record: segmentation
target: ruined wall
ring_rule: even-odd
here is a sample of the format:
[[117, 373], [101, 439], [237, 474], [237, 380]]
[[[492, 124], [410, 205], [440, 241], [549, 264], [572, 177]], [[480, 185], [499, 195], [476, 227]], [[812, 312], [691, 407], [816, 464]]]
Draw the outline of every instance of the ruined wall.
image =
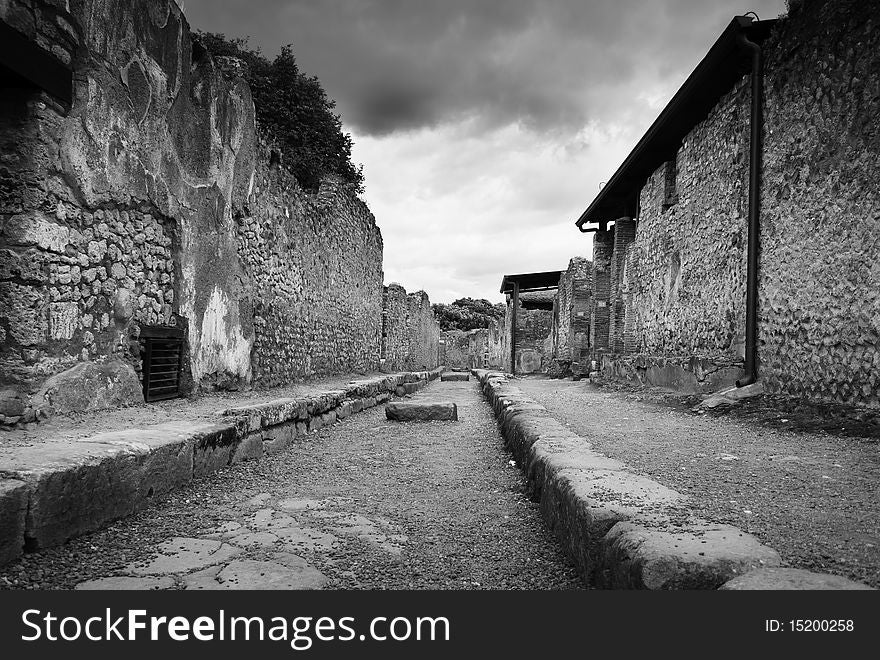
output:
[[316, 375], [377, 370], [379, 366], [382, 302], [382, 237], [367, 206], [345, 184], [325, 179], [317, 195], [304, 193], [288, 170], [272, 164], [272, 145], [264, 143], [261, 147], [253, 187], [243, 208], [235, 213], [238, 244], [245, 275], [250, 280], [244, 304], [253, 309], [253, 384], [268, 387]]
[[427, 295], [423, 290], [408, 295], [402, 286], [393, 283], [385, 287], [382, 340], [382, 367], [386, 372], [427, 370], [438, 366], [440, 329]]
[[496, 320], [492, 322], [488, 328], [481, 328], [468, 331], [454, 330], [441, 333], [441, 364], [451, 368], [467, 369], [480, 368], [503, 368], [502, 354], [503, 348], [502, 334], [503, 330], [501, 322]]
[[[516, 373], [539, 373], [546, 370], [549, 357], [545, 359], [546, 341], [550, 334], [552, 326], [553, 311], [545, 309], [524, 309], [522, 305], [524, 298], [528, 299], [529, 293], [520, 294], [520, 304], [517, 314], [516, 339]], [[501, 343], [502, 359], [503, 368], [507, 371], [511, 371], [511, 357], [510, 340], [512, 320], [512, 296], [507, 295], [507, 307], [503, 323], [503, 331]]]
[[[767, 389], [810, 398], [871, 406], [879, 406], [880, 324], [880, 195], [876, 184], [880, 170], [880, 132], [876, 119], [880, 110], [880, 41], [876, 28], [880, 15], [879, 4], [850, 1], [798, 3], [763, 45], [766, 52], [759, 293], [759, 372]], [[642, 187], [636, 237], [612, 258], [612, 298], [623, 305], [623, 332], [613, 316], [610, 342], [617, 356], [605, 365], [614, 374], [684, 389], [715, 388], [733, 383], [740, 374], [744, 353], [750, 89], [746, 75], [685, 139], [675, 161], [659, 168]]]
[[592, 262], [582, 257], [575, 257], [570, 260], [568, 267], [561, 275], [558, 289], [555, 298], [551, 330], [545, 352], [548, 357], [548, 373], [556, 377], [589, 372], [589, 340], [592, 288]]
[[[251, 339], [242, 330], [235, 292], [241, 274], [232, 237], [231, 206], [241, 200], [253, 167], [255, 138], [252, 100], [246, 83], [224, 81], [209, 57], [193, 47], [185, 20], [174, 2], [84, 0], [73, 2], [65, 20], [81, 40], [73, 55], [74, 101], [68, 110], [37, 89], [2, 93], [3, 195], [1, 244], [8, 263], [31, 264], [29, 272], [5, 272], [0, 324], [4, 329], [1, 379], [21, 393], [34, 391], [42, 380], [81, 361], [112, 362], [120, 379], [130, 379], [140, 364], [137, 342], [141, 324], [181, 328], [189, 339], [188, 370], [196, 381], [209, 372], [221, 370], [247, 379]], [[60, 4], [32, 1], [38, 35], [52, 14], [41, 9]], [[33, 402], [37, 407], [53, 403], [49, 400]]]
[[[267, 386], [313, 375], [378, 368], [381, 298], [381, 236], [369, 211], [346, 187], [326, 181], [317, 195], [305, 194], [258, 139], [250, 90], [236, 68], [215, 60], [192, 40], [185, 18], [173, 0], [71, 0], [69, 6], [48, 0], [12, 0], [0, 4], [0, 19], [71, 65], [75, 93], [70, 109], [38, 89], [3, 89], [0, 98], [0, 362], [1, 415], [30, 422], [42, 410], [58, 409], [62, 375], [79, 374], [84, 363], [121, 396], [101, 396], [100, 406], [141, 402], [137, 373], [141, 366], [139, 339], [145, 325], [180, 332], [185, 340], [183, 388]], [[69, 406], [87, 408], [95, 403], [85, 400]], [[77, 390], [75, 377], [64, 387]], [[52, 388], [39, 390], [50, 376]]]

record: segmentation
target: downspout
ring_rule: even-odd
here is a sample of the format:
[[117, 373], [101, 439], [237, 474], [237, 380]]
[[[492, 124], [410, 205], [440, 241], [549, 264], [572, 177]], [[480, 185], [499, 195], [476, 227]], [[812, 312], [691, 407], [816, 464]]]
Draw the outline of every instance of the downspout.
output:
[[759, 237], [761, 162], [763, 74], [762, 51], [759, 45], [749, 39], [741, 30], [737, 37], [740, 46], [751, 53], [752, 60], [751, 83], [751, 115], [748, 228], [747, 279], [744, 376], [736, 382], [737, 387], [743, 387], [757, 382], [758, 300]]

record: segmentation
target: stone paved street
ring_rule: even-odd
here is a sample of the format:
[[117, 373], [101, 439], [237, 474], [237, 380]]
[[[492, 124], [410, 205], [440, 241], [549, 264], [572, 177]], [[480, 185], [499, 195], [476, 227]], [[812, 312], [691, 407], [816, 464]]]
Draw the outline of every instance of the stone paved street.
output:
[[7, 587], [165, 589], [407, 588], [506, 589], [576, 589], [584, 586], [542, 521], [537, 507], [524, 493], [524, 480], [504, 449], [494, 420], [473, 379], [469, 382], [435, 382], [407, 401], [456, 403], [460, 421], [402, 423], [386, 420], [384, 406], [377, 406], [302, 438], [280, 453], [231, 467], [179, 491], [137, 515], [56, 548], [29, 555], [0, 571], [0, 583]]

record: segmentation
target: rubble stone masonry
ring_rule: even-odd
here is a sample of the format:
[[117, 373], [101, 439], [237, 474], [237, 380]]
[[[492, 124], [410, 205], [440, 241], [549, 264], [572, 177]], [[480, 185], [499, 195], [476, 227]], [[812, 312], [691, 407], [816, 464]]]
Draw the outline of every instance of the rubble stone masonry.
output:
[[[880, 4], [871, 1], [792, 3], [790, 15], [780, 20], [763, 46], [765, 58], [759, 293], [759, 376], [767, 389], [803, 398], [880, 407], [880, 188], [880, 31]], [[612, 320], [614, 359], [608, 366], [617, 374], [644, 380], [652, 368], [659, 377], [673, 365], [688, 377], [678, 383], [696, 389], [731, 384], [740, 374], [744, 352], [749, 153], [750, 79], [746, 75], [684, 139], [675, 162], [658, 168], [642, 188], [635, 240], [614, 257], [612, 296], [623, 303], [623, 333], [616, 311]], [[605, 266], [608, 240], [596, 233], [596, 273]], [[594, 306], [595, 348], [603, 347], [601, 308]], [[596, 277], [596, 293], [603, 285]]]
[[567, 268], [561, 275], [554, 305], [552, 325], [549, 340], [549, 350], [545, 351], [550, 356], [549, 373], [555, 376], [589, 373], [589, 349], [590, 316], [592, 289], [592, 262], [582, 257], [575, 257], [570, 260]]
[[[257, 129], [251, 91], [231, 57], [214, 60], [193, 38], [178, 4], [170, 0], [11, 0], [0, 3], [0, 19], [70, 69], [73, 85], [71, 108], [36, 87], [0, 89], [0, 407], [1, 423], [27, 422], [52, 411], [51, 391], [39, 391], [48, 378], [73, 390], [81, 373], [107, 381], [100, 400], [111, 405], [138, 403], [143, 332], [161, 330], [184, 338], [182, 392], [214, 388], [269, 387], [317, 375], [379, 369], [383, 299], [382, 238], [371, 212], [348, 186], [327, 179], [316, 195], [303, 191], [282, 165], [284, 156]], [[392, 364], [421, 369], [435, 366], [438, 331], [426, 299], [407, 297], [413, 336], [395, 335]]]
[[391, 372], [429, 370], [438, 367], [440, 328], [427, 295], [423, 290], [408, 295], [402, 286], [392, 283], [387, 286], [385, 292], [383, 331], [383, 370]]

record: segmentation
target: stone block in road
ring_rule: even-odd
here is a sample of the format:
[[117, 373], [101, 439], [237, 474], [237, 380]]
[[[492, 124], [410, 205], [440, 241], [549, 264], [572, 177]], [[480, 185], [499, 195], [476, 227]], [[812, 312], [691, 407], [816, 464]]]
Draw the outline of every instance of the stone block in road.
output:
[[386, 405], [386, 416], [389, 420], [405, 422], [418, 421], [458, 421], [456, 404], [451, 402], [434, 402], [430, 403], [408, 402], [393, 402]]
[[453, 381], [469, 381], [469, 373], [463, 372], [446, 372], [441, 375], [441, 382]]

